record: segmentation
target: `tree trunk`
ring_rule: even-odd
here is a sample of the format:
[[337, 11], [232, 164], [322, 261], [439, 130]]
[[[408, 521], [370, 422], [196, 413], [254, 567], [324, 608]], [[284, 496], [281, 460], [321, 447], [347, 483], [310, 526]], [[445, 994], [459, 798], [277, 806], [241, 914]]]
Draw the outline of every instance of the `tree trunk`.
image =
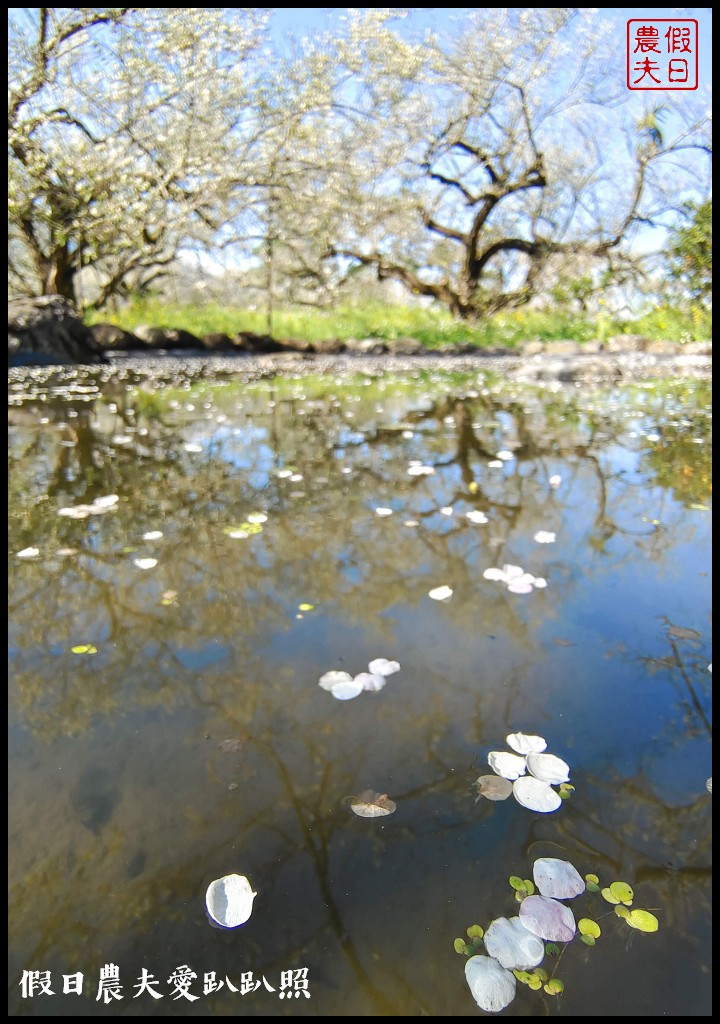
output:
[[75, 292], [75, 279], [77, 271], [72, 256], [64, 245], [55, 249], [50, 257], [43, 257], [43, 295], [59, 295], [69, 300], [77, 310], [78, 307]]

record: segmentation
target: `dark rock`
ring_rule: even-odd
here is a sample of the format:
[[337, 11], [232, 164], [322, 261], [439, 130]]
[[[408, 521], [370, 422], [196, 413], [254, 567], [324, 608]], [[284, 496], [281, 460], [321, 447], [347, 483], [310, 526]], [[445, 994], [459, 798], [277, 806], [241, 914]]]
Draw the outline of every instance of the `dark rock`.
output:
[[202, 341], [192, 333], [182, 329], [170, 329], [164, 331], [165, 337], [165, 347], [173, 349], [190, 349], [201, 350], [203, 347]]
[[89, 330], [102, 350], [111, 350], [120, 351], [140, 349], [145, 347], [142, 341], [134, 335], [113, 324], [107, 323], [99, 323], [90, 326]]
[[315, 352], [319, 354], [338, 354], [346, 351], [346, 346], [344, 342], [336, 338], [325, 339], [317, 340], [312, 343], [312, 347]]
[[203, 336], [202, 341], [202, 346], [206, 349], [213, 351], [224, 351], [231, 350], [235, 347], [231, 338], [226, 334], [219, 332], [215, 332]]
[[106, 362], [103, 352], [90, 331], [83, 323], [70, 301], [58, 295], [8, 300], [8, 366], [18, 366], [64, 364], [94, 364]]
[[424, 345], [417, 339], [410, 337], [400, 337], [393, 339], [388, 339], [385, 343], [387, 351], [391, 354], [396, 355], [421, 355], [427, 351]]
[[315, 350], [314, 345], [310, 342], [302, 339], [290, 338], [283, 338], [280, 343], [284, 346], [285, 350], [292, 352], [309, 353], [313, 353]]
[[133, 332], [136, 337], [140, 339], [144, 346], [151, 348], [167, 348], [165, 335], [165, 331], [147, 324], [143, 324], [136, 327]]
[[239, 332], [235, 337], [234, 342], [235, 347], [253, 354], [264, 354], [280, 352], [287, 350], [283, 343], [274, 339], [269, 335], [247, 331]]
[[167, 329], [159, 328], [148, 325], [141, 325], [134, 329], [134, 335], [142, 341], [144, 347], [149, 347], [155, 349], [187, 349], [202, 350], [203, 346], [199, 338], [187, 331], [180, 329]]

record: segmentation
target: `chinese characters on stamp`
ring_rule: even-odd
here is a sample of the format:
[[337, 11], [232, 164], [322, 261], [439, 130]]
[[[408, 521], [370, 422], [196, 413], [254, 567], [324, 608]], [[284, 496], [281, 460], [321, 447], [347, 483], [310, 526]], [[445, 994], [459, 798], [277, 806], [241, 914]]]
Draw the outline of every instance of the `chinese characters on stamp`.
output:
[[645, 18], [627, 20], [627, 87], [633, 90], [661, 90], [670, 89], [693, 90], [698, 88], [698, 22], [694, 19]]

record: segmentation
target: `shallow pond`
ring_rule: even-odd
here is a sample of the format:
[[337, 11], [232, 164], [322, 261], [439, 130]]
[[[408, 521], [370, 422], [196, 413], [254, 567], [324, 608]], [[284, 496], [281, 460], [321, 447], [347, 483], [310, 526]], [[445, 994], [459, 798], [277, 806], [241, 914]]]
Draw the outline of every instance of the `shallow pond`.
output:
[[[565, 983], [560, 998], [521, 984], [503, 1016], [711, 1015], [711, 384], [695, 381], [604, 388], [520, 387], [486, 373], [413, 372], [250, 379], [192, 369], [164, 374], [125, 367], [106, 375], [64, 370], [11, 384], [9, 395], [9, 911], [11, 1016], [485, 1016], [473, 1000], [454, 941], [470, 927], [519, 912], [508, 877], [530, 878], [536, 858], [562, 858], [606, 885], [622, 879], [660, 923], [652, 935], [628, 927], [598, 893], [583, 893], [576, 914], [598, 919], [603, 933], [592, 949], [575, 938], [546, 969]], [[475, 782], [513, 732], [540, 735], [568, 767], [573, 788], [553, 813], [479, 797]], [[209, 883], [232, 872], [247, 876], [256, 894], [249, 922], [233, 931], [213, 926], [204, 903]], [[357, 675], [380, 657], [400, 663], [383, 687], [343, 700], [318, 682], [331, 669]], [[367, 790], [387, 796], [394, 812], [358, 817], [356, 798]]]

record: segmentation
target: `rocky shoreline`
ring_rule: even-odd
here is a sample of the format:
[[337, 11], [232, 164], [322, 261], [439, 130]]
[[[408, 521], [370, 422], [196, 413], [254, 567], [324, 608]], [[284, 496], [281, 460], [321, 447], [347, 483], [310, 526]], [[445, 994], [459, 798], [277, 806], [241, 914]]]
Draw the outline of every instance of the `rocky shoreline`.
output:
[[518, 381], [597, 382], [676, 377], [708, 378], [712, 377], [712, 341], [685, 343], [655, 341], [637, 334], [618, 335], [607, 339], [579, 343], [571, 339], [548, 341], [530, 340], [516, 349], [480, 349], [470, 343], [427, 349], [417, 338], [328, 340], [313, 342], [279, 338], [243, 331], [234, 336], [214, 334], [199, 338], [182, 330], [167, 330], [148, 326], [136, 328], [132, 334], [112, 324], [84, 325], [67, 301], [56, 295], [8, 303], [8, 365], [14, 379], [21, 379], [24, 371], [48, 371], [59, 366], [100, 365], [111, 370], [119, 365], [156, 372], [171, 372], [183, 365], [212, 372], [238, 372], [251, 378], [279, 373], [378, 372], [379, 368], [405, 371], [422, 367], [426, 369], [488, 370]]

